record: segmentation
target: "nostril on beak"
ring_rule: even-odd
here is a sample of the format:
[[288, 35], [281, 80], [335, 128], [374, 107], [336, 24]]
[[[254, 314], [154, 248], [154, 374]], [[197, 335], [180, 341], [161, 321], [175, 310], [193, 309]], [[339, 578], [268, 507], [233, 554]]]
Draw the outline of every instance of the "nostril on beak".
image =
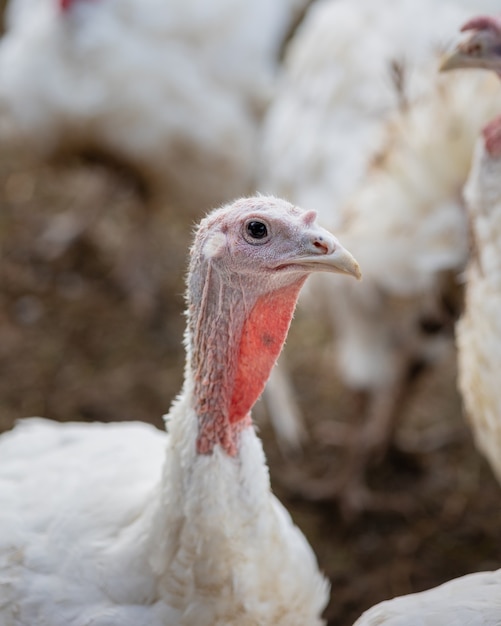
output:
[[323, 241], [322, 237], [317, 237], [313, 243], [314, 247], [318, 249], [322, 254], [328, 254], [329, 252], [329, 246]]

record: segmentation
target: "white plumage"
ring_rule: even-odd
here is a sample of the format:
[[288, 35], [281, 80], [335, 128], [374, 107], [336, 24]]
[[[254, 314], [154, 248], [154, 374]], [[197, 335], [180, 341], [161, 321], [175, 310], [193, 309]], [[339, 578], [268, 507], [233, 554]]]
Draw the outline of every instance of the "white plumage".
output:
[[[466, 276], [467, 281], [465, 312], [457, 327], [457, 338], [459, 353], [460, 385], [478, 446], [490, 462], [499, 480], [501, 480], [501, 465], [499, 459], [501, 405], [497, 372], [501, 366], [499, 339], [501, 335], [501, 254], [499, 244], [501, 232], [501, 118], [497, 117], [484, 128], [476, 147], [472, 168], [465, 191], [471, 230], [471, 247]], [[354, 626], [499, 626], [501, 622], [501, 570], [490, 572], [479, 572], [456, 579], [430, 590], [382, 602], [363, 614]], [[480, 18], [476, 27], [471, 22], [467, 29], [474, 32], [446, 61], [443, 68], [468, 67], [490, 67], [500, 73], [499, 43], [501, 39], [501, 22], [495, 18]]]
[[[325, 222], [340, 229], [364, 267], [364, 280], [357, 291], [341, 284], [339, 293], [317, 276], [309, 288], [317, 287], [315, 303], [322, 302], [337, 339], [335, 350], [339, 374], [351, 388], [371, 392], [367, 430], [355, 444], [363, 458], [352, 471], [359, 476], [362, 466], [385, 449], [403, 398], [409, 370], [414, 363], [434, 361], [442, 352], [444, 337], [439, 335], [426, 336], [421, 329], [428, 319], [443, 326], [448, 321], [442, 307], [443, 296], [467, 259], [467, 227], [460, 192], [470, 167], [471, 151], [479, 130], [501, 103], [501, 91], [492, 76], [444, 76], [438, 74], [439, 55], [460, 24], [479, 4], [441, 2], [419, 3], [403, 0], [389, 0], [383, 3], [339, 0], [314, 4], [287, 52], [285, 81], [266, 118], [263, 145], [263, 188], [299, 203], [318, 207]], [[363, 506], [364, 497], [357, 502], [348, 494], [353, 506]], [[484, 9], [494, 4], [486, 0]]]
[[[461, 189], [470, 168], [472, 147], [480, 129], [501, 104], [501, 91], [495, 78], [486, 74], [434, 76], [437, 71], [436, 61], [423, 69], [432, 81], [429, 92], [413, 102], [412, 106], [390, 117], [380, 157], [344, 208], [342, 232], [363, 259], [365, 280], [359, 293], [345, 290], [361, 303], [355, 310], [360, 313], [360, 321], [350, 308], [351, 300], [337, 308], [338, 298], [331, 304], [340, 314], [341, 326], [338, 330], [339, 368], [349, 383], [356, 387], [378, 388], [399, 375], [399, 354], [405, 355], [404, 362], [410, 358], [427, 360], [427, 352], [438, 338], [424, 336], [419, 326], [420, 319], [429, 314], [439, 314], [444, 282], [457, 277], [467, 258], [467, 220], [461, 197]], [[472, 106], [477, 94], [483, 94], [482, 103]], [[350, 315], [342, 315], [349, 309]]]
[[200, 224], [192, 251], [188, 285], [187, 364], [183, 391], [167, 417], [168, 435], [144, 424], [57, 424], [37, 417], [23, 422], [0, 438], [0, 623], [5, 626], [139, 626], [190, 626], [321, 625], [321, 613], [328, 599], [328, 585], [319, 571], [312, 550], [281, 504], [272, 496], [263, 450], [250, 421], [250, 409], [264, 385], [285, 338], [300, 287], [313, 270], [359, 274], [358, 265], [329, 232], [315, 225], [313, 212], [304, 212], [276, 198], [261, 197], [241, 200], [212, 213]]
[[272, 91], [280, 48], [290, 25], [306, 0], [259, 1], [250, 4], [239, 0], [224, 0], [208, 5], [197, 0], [181, 1], [145, 0], [139, 3], [128, 0], [75, 0], [65, 3], [54, 0], [10, 0], [6, 15], [6, 32], [0, 44], [0, 138], [11, 139], [43, 157], [61, 152], [92, 151], [106, 154], [137, 171], [152, 191], [180, 207], [198, 211], [249, 190], [253, 179], [258, 126]]
[[[313, 4], [286, 50], [283, 79], [266, 116], [263, 135], [263, 160], [260, 181], [263, 186], [276, 188], [303, 206], [315, 206], [331, 224], [341, 215], [343, 206], [364, 177], [384, 139], [383, 124], [389, 113], [430, 91], [429, 81], [432, 74], [419, 71], [421, 63], [431, 63], [452, 39], [461, 23], [479, 5], [473, 6], [471, 0], [415, 3], [410, 0], [387, 0], [376, 4], [368, 0], [321, 0]], [[494, 0], [481, 0], [484, 11], [495, 5]]]
[[[497, 374], [501, 365], [500, 351], [501, 327], [501, 254], [500, 250], [501, 226], [501, 118], [499, 114], [483, 128], [481, 137], [477, 143], [473, 166], [464, 193], [468, 209], [470, 228], [470, 256], [466, 273], [465, 311], [456, 329], [459, 358], [459, 385], [478, 448], [486, 456], [498, 480], [501, 481], [501, 399]], [[443, 69], [468, 68], [482, 68], [493, 70], [501, 79], [501, 18], [492, 16], [480, 16], [469, 20], [462, 28], [468, 35], [445, 60]]]
[[368, 610], [355, 622], [354, 626], [499, 626], [501, 622], [501, 569], [493, 572], [479, 572], [456, 579], [430, 590], [397, 598], [383, 602]]
[[499, 386], [499, 373], [501, 369], [501, 254], [500, 250], [501, 232], [501, 154], [491, 155], [487, 152], [483, 137], [478, 143], [474, 165], [464, 194], [468, 203], [472, 235], [472, 252], [466, 273], [466, 289], [465, 310], [456, 330], [459, 359], [459, 386], [465, 403], [466, 413], [473, 431], [478, 448], [488, 460], [497, 478], [501, 483], [501, 396]]
[[5, 508], [1, 523], [0, 590], [0, 620], [4, 626], [33, 624], [102, 626], [250, 624], [320, 624], [319, 614], [325, 603], [327, 586], [317, 571], [313, 553], [283, 507], [269, 492], [269, 480], [261, 445], [253, 432], [244, 433], [238, 462], [218, 450], [210, 457], [196, 457], [193, 442], [196, 437], [186, 401], [180, 402], [171, 416], [169, 436], [145, 424], [59, 424], [39, 419], [26, 420], [2, 438], [0, 487]]

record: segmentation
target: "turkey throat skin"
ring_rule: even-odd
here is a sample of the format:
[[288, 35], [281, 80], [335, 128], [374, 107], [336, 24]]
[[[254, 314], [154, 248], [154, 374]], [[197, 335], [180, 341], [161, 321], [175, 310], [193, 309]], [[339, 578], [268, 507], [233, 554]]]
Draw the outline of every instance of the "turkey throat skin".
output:
[[235, 457], [238, 452], [240, 434], [243, 429], [252, 427], [250, 411], [263, 389], [285, 341], [300, 290], [307, 276], [296, 276], [292, 282], [258, 295], [248, 296], [253, 290], [245, 286], [245, 278], [222, 276], [211, 265], [209, 260], [201, 297], [189, 307], [190, 326], [189, 352], [197, 356], [190, 364], [190, 374], [194, 383], [194, 408], [198, 418], [197, 453], [210, 455], [217, 444], [230, 456]]

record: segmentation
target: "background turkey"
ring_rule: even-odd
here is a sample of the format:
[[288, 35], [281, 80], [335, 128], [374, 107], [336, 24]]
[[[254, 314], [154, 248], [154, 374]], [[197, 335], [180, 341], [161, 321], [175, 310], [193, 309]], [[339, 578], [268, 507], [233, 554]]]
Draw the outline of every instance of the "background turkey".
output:
[[[499, 481], [501, 475], [499, 465], [501, 409], [495, 372], [498, 368], [501, 334], [499, 328], [501, 308], [500, 288], [501, 266], [501, 248], [499, 238], [501, 222], [501, 120], [499, 114], [483, 128], [477, 142], [472, 168], [464, 191], [470, 223], [470, 252], [466, 275], [465, 310], [456, 328], [460, 371], [459, 381], [469, 419], [479, 450], [487, 457]], [[433, 622], [436, 626], [467, 623], [473, 626], [497, 626], [501, 612], [501, 569], [492, 571], [479, 572], [455, 579], [433, 589], [383, 602], [363, 614], [355, 626], [418, 624]], [[497, 17], [481, 16], [470, 20], [461, 28], [469, 35], [444, 61], [442, 68], [446, 70], [461, 68], [483, 68], [493, 70], [501, 78], [501, 21]]]

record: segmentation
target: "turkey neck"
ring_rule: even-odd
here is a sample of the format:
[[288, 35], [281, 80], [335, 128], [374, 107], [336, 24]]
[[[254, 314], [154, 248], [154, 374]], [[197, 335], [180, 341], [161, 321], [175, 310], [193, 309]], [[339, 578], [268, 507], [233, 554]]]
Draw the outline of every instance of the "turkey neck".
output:
[[192, 270], [188, 287], [187, 375], [193, 380], [193, 407], [198, 418], [197, 454], [210, 454], [218, 443], [231, 457], [237, 454], [241, 430], [251, 426], [250, 410], [261, 393], [285, 341], [299, 293], [306, 277], [302, 276], [273, 288], [269, 278], [264, 277], [257, 289], [255, 275], [225, 274], [208, 260], [196, 271]]

